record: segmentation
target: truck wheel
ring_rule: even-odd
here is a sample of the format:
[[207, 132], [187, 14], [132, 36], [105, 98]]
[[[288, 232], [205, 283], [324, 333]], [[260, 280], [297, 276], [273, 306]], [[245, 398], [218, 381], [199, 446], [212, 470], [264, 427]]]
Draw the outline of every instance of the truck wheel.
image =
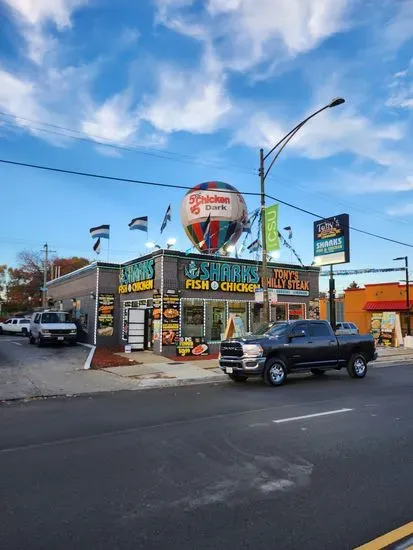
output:
[[234, 374], [236, 373], [230, 373], [232, 374], [228, 374], [228, 376], [231, 380], [235, 382], [242, 383], [247, 381], [248, 377], [244, 375]]
[[278, 359], [274, 358], [269, 360], [266, 365], [264, 373], [264, 379], [267, 384], [273, 386], [280, 386], [284, 384], [286, 380], [287, 376], [287, 372], [285, 367], [283, 363]]
[[28, 333], [27, 328], [23, 328], [22, 331], [22, 335], [23, 337], [27, 337]]
[[354, 354], [350, 359], [347, 368], [348, 373], [350, 377], [355, 378], [360, 378], [358, 379], [364, 378], [367, 373], [367, 364], [366, 360], [364, 356], [360, 354]]
[[43, 345], [43, 340], [39, 335], [36, 341], [37, 345], [40, 349], [41, 346], [42, 348], [44, 344]]
[[4, 328], [0, 327], [0, 335], [4, 334], [3, 333], [3, 329]]
[[36, 344], [35, 343], [35, 338], [31, 335], [33, 334], [29, 333], [29, 343], [32, 345]]
[[315, 376], [321, 376], [325, 374], [325, 370], [317, 368], [313, 368], [312, 370], [311, 368], [311, 373]]

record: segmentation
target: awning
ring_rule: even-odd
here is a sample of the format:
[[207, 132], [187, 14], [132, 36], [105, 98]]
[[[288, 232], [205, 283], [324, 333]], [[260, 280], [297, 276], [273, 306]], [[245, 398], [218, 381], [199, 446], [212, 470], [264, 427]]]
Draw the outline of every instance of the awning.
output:
[[[406, 300], [397, 300], [395, 301], [376, 301], [366, 302], [364, 306], [364, 310], [369, 311], [407, 311], [407, 305]], [[413, 305], [413, 300], [410, 300], [410, 309]]]

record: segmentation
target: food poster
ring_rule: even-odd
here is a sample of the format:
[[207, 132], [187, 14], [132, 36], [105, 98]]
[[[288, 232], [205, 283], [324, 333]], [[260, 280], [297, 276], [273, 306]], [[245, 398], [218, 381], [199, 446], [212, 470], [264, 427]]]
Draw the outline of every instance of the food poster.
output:
[[166, 294], [163, 296], [162, 313], [162, 345], [173, 345], [178, 342], [180, 323], [180, 300], [178, 294]]
[[183, 337], [178, 340], [176, 347], [177, 355], [181, 357], [189, 356], [193, 356], [195, 357], [200, 356], [204, 356], [209, 354], [209, 348], [202, 337]]
[[382, 324], [383, 314], [382, 312], [377, 312], [372, 314], [371, 321], [371, 332], [376, 342], [381, 344], [381, 328]]
[[162, 303], [160, 295], [154, 295], [153, 301], [152, 322], [153, 329], [152, 336], [152, 341], [155, 342], [159, 341], [161, 338], [161, 309]]
[[382, 343], [386, 346], [391, 346], [393, 341], [393, 337], [396, 320], [396, 314], [393, 312], [383, 312], [382, 322], [381, 327], [381, 331]]
[[112, 336], [114, 331], [114, 306], [115, 294], [99, 294], [98, 299], [98, 311], [97, 334], [100, 336]]

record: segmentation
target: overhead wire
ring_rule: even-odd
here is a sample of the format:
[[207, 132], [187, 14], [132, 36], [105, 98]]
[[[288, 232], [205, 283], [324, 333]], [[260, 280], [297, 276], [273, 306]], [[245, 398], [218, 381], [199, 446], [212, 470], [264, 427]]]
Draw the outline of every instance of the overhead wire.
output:
[[[105, 180], [138, 184], [150, 186], [155, 186], [163, 188], [188, 189], [193, 189], [189, 186], [176, 184], [167, 184], [159, 182], [153, 182], [128, 178], [109, 176], [102, 174], [91, 173], [47, 166], [30, 163], [19, 162], [6, 159], [0, 159], [0, 163], [29, 168], [58, 173]], [[413, 248], [413, 244], [408, 243], [387, 237], [371, 232], [352, 226], [347, 226], [350, 230], [385, 241]], [[326, 216], [316, 213], [268, 194], [265, 194], [266, 197], [279, 203], [301, 212], [309, 215], [318, 219], [324, 219]], [[250, 196], [260, 196], [260, 193], [254, 192], [247, 192], [241, 191], [242, 194]], [[238, 191], [225, 190], [215, 189], [214, 191], [218, 192], [222, 191], [226, 193], [238, 193]]]
[[[38, 131], [70, 139], [95, 145], [99, 145], [117, 150], [132, 152], [158, 158], [195, 165], [249, 175], [258, 175], [258, 170], [223, 161], [213, 161], [201, 160], [196, 156], [168, 151], [158, 148], [153, 148], [125, 142], [119, 142], [115, 143], [108, 138], [94, 134], [86, 133], [81, 131], [50, 123], [45, 122], [0, 111], [0, 119], [12, 126], [20, 129], [25, 128], [34, 131]], [[304, 192], [312, 196], [317, 196], [328, 199], [360, 212], [365, 212], [365, 210], [357, 206], [352, 202], [337, 198], [325, 192], [320, 192], [306, 187], [283, 177], [281, 183], [286, 183], [300, 189]], [[408, 221], [392, 217], [370, 207], [369, 212], [373, 215], [390, 222], [404, 225], [408, 225]], [[12, 119], [41, 125], [61, 131], [59, 132], [33, 126], [13, 124], [9, 119]], [[280, 183], [280, 179], [269, 174], [266, 179]], [[5, 121], [4, 117], [8, 117]]]

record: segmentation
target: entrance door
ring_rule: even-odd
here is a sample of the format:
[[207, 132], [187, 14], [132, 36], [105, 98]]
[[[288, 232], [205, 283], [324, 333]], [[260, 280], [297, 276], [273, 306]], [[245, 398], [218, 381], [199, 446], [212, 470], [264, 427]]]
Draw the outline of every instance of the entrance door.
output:
[[146, 308], [129, 308], [128, 313], [128, 337], [127, 341], [131, 346], [133, 350], [144, 350], [146, 341], [146, 321], [145, 323], [146, 315], [145, 316]]

